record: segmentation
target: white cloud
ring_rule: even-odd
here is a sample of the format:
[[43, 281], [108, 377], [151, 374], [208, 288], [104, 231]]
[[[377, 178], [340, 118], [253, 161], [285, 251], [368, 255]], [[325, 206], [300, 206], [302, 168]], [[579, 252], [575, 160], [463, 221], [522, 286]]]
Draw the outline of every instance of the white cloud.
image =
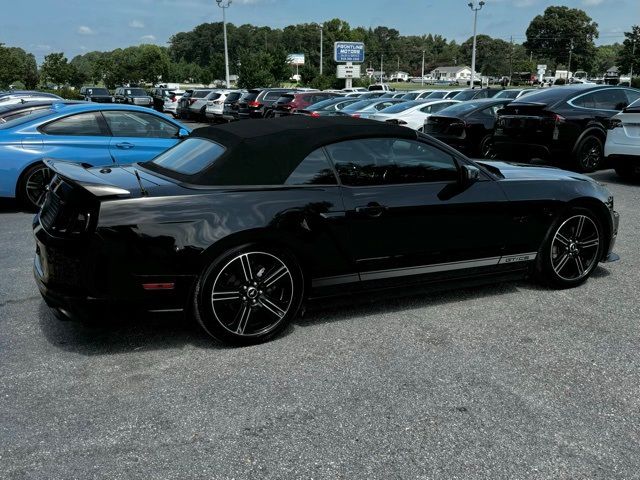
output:
[[35, 47], [37, 50], [41, 50], [48, 51], [52, 49], [51, 45], [45, 44], [37, 44], [39, 45], [35, 45]]
[[141, 21], [137, 20], [133, 20], [129, 22], [129, 27], [134, 28], [144, 28], [145, 26], [145, 24]]
[[605, 1], [603, 0], [583, 0], [582, 4], [583, 3], [586, 6], [596, 6], [601, 4]]
[[153, 35], [145, 35], [139, 38], [142, 41], [150, 42], [154, 42], [156, 39], [157, 38]]
[[77, 33], [83, 35], [92, 35], [95, 33], [90, 27], [86, 26], [79, 26], [77, 30]]

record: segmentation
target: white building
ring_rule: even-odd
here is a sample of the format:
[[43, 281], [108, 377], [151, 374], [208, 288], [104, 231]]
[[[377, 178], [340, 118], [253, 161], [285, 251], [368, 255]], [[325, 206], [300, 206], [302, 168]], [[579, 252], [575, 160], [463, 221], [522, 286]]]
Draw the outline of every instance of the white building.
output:
[[[464, 66], [441, 66], [443, 67], [438, 67], [431, 71], [431, 75], [436, 81], [461, 82], [469, 81], [471, 77], [471, 71], [470, 67]], [[476, 72], [476, 80], [482, 75], [478, 72]]]
[[396, 71], [391, 74], [390, 81], [395, 82], [405, 82], [409, 80], [410, 76], [408, 72], [400, 71]]

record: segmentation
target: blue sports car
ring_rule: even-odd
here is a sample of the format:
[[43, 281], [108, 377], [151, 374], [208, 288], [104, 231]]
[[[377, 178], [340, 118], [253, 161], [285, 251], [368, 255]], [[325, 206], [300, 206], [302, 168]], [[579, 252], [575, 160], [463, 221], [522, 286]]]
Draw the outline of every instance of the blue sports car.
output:
[[42, 158], [57, 158], [94, 166], [125, 164], [150, 160], [175, 144], [191, 132], [180, 123], [148, 108], [124, 105], [86, 103], [82, 104], [54, 103], [48, 108], [35, 111], [31, 114], [0, 125], [0, 197], [16, 198], [28, 208], [35, 208], [40, 204], [52, 174], [43, 162]]

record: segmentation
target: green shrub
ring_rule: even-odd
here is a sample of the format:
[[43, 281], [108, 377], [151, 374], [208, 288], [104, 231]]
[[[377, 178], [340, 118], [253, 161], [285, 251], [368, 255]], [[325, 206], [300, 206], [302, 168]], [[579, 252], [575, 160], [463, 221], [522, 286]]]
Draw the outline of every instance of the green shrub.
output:
[[631, 80], [631, 86], [640, 89], [640, 77], [633, 77]]
[[79, 94], [79, 90], [75, 90], [65, 87], [56, 90], [50, 89], [40, 89], [40, 91], [57, 95], [64, 99], [71, 100], [81, 100], [84, 98]]

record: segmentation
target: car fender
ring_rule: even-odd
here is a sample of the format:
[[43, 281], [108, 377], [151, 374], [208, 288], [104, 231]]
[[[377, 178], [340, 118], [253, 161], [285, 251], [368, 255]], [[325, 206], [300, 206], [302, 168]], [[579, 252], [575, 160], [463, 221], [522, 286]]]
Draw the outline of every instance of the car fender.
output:
[[606, 131], [603, 125], [597, 122], [588, 124], [584, 131], [580, 135], [575, 142], [571, 152], [575, 153], [581, 141], [588, 136], [595, 133], [598, 138], [603, 142], [603, 147], [606, 140]]

